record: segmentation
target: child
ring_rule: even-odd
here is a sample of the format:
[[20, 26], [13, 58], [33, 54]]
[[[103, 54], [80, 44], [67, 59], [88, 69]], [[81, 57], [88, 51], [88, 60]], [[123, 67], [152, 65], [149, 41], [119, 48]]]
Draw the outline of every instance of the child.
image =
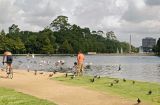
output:
[[77, 73], [77, 62], [74, 62], [74, 65], [72, 69], [74, 77]]

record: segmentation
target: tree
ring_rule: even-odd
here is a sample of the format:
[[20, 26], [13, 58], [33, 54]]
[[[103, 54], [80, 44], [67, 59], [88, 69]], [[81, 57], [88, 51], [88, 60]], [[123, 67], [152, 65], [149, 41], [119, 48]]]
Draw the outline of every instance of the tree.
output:
[[53, 20], [51, 24], [50, 23], [50, 27], [54, 30], [52, 31], [59, 31], [59, 30], [67, 28], [68, 29], [70, 25], [68, 22], [68, 17], [64, 16], [59, 16], [54, 20]]
[[159, 38], [156, 45], [156, 50], [158, 55], [160, 55], [160, 38]]
[[[102, 31], [94, 31], [90, 32], [90, 29], [86, 27], [87, 28], [82, 28], [79, 26], [75, 24], [71, 25], [68, 23], [68, 17], [64, 16], [59, 16], [55, 19], [54, 19], [50, 25], [41, 31], [37, 32], [27, 31], [20, 31], [20, 30], [17, 25], [13, 24], [9, 29], [9, 33], [5, 34], [4, 30], [3, 29], [0, 33], [0, 52], [2, 52], [5, 48], [9, 48], [10, 49], [16, 53], [25, 53], [24, 51], [32, 53], [41, 53], [45, 54], [52, 53], [77, 53], [80, 49], [85, 53], [90, 51], [94, 51], [100, 53], [116, 53], [118, 47], [118, 49], [119, 49], [123, 48], [123, 52], [128, 52], [129, 47], [129, 43], [124, 43], [117, 40], [115, 35], [113, 31], [111, 31], [106, 33], [106, 38], [103, 36], [104, 32]], [[158, 49], [157, 45], [156, 47], [158, 51]], [[132, 51], [133, 51], [133, 45], [132, 47]]]
[[47, 37], [43, 40], [42, 51], [44, 53], [45, 53], [49, 54], [54, 52], [53, 46], [52, 46], [48, 37]]
[[0, 33], [1, 36], [5, 36], [6, 35], [4, 30], [2, 29]]
[[65, 40], [62, 45], [61, 45], [59, 49], [61, 53], [68, 53], [66, 54], [70, 53], [73, 53], [73, 49], [71, 45], [72, 44], [69, 44], [67, 40]]
[[117, 39], [113, 31], [110, 31], [106, 33], [106, 37], [107, 39], [116, 40]]
[[11, 43], [14, 43], [12, 44], [12, 48], [13, 52], [17, 53], [21, 53], [25, 51], [25, 47], [24, 44], [19, 37], [16, 37], [16, 39], [11, 41], [15, 41]]
[[18, 25], [12, 24], [13, 25], [9, 27], [9, 34], [18, 34], [20, 30], [18, 27]]

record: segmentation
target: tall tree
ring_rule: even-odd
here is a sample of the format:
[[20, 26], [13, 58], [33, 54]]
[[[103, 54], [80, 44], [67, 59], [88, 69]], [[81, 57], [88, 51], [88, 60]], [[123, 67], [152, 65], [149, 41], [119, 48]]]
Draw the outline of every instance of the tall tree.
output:
[[12, 24], [9, 28], [9, 34], [18, 34], [20, 30], [18, 27], [18, 25]]
[[0, 33], [1, 36], [5, 36], [6, 35], [4, 30], [2, 29]]
[[55, 20], [54, 19], [50, 25], [50, 27], [51, 27], [53, 31], [58, 31], [62, 29], [69, 28], [70, 24], [68, 22], [68, 17], [64, 16], [58, 16]]
[[59, 49], [60, 51], [60, 52], [69, 54], [67, 53], [73, 53], [73, 49], [71, 45], [72, 44], [69, 44], [67, 40], [65, 40], [62, 45], [61, 45]]
[[160, 38], [159, 38], [156, 45], [156, 50], [159, 56], [160, 54]]

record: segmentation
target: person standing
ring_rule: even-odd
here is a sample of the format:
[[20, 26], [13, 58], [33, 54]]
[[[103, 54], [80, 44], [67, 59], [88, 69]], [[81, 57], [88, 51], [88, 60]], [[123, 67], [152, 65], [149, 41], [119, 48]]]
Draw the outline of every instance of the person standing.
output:
[[78, 66], [77, 69], [77, 76], [82, 75], [83, 75], [84, 67], [83, 68], [83, 63], [85, 58], [84, 55], [81, 50], [78, 52], [77, 59]]

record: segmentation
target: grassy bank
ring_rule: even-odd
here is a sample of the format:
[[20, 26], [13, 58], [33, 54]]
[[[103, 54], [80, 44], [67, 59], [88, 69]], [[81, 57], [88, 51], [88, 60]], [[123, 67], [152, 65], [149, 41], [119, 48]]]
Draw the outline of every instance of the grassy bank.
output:
[[[141, 100], [142, 101], [148, 102], [152, 105], [160, 105], [160, 84], [144, 82], [139, 82], [135, 81], [135, 84], [133, 81], [129, 80], [118, 79], [105, 77], [102, 78], [102, 76], [100, 79], [96, 78], [94, 82], [92, 81], [93, 77], [86, 76], [82, 77], [77, 77], [73, 79], [72, 80], [70, 76], [66, 77], [65, 76], [63, 77], [57, 77], [52, 79], [57, 80], [65, 83], [66, 84], [80, 86], [84, 86], [88, 88], [109, 93], [113, 95], [118, 95], [122, 96], [126, 98], [132, 99], [136, 101], [138, 96]], [[151, 94], [147, 93], [151, 90], [152, 91]], [[118, 82], [117, 84], [117, 80], [119, 80]]]
[[46, 100], [39, 99], [35, 97], [31, 96], [18, 92], [17, 92], [13, 90], [4, 88], [0, 88], [0, 105], [57, 105], [53, 103]]

